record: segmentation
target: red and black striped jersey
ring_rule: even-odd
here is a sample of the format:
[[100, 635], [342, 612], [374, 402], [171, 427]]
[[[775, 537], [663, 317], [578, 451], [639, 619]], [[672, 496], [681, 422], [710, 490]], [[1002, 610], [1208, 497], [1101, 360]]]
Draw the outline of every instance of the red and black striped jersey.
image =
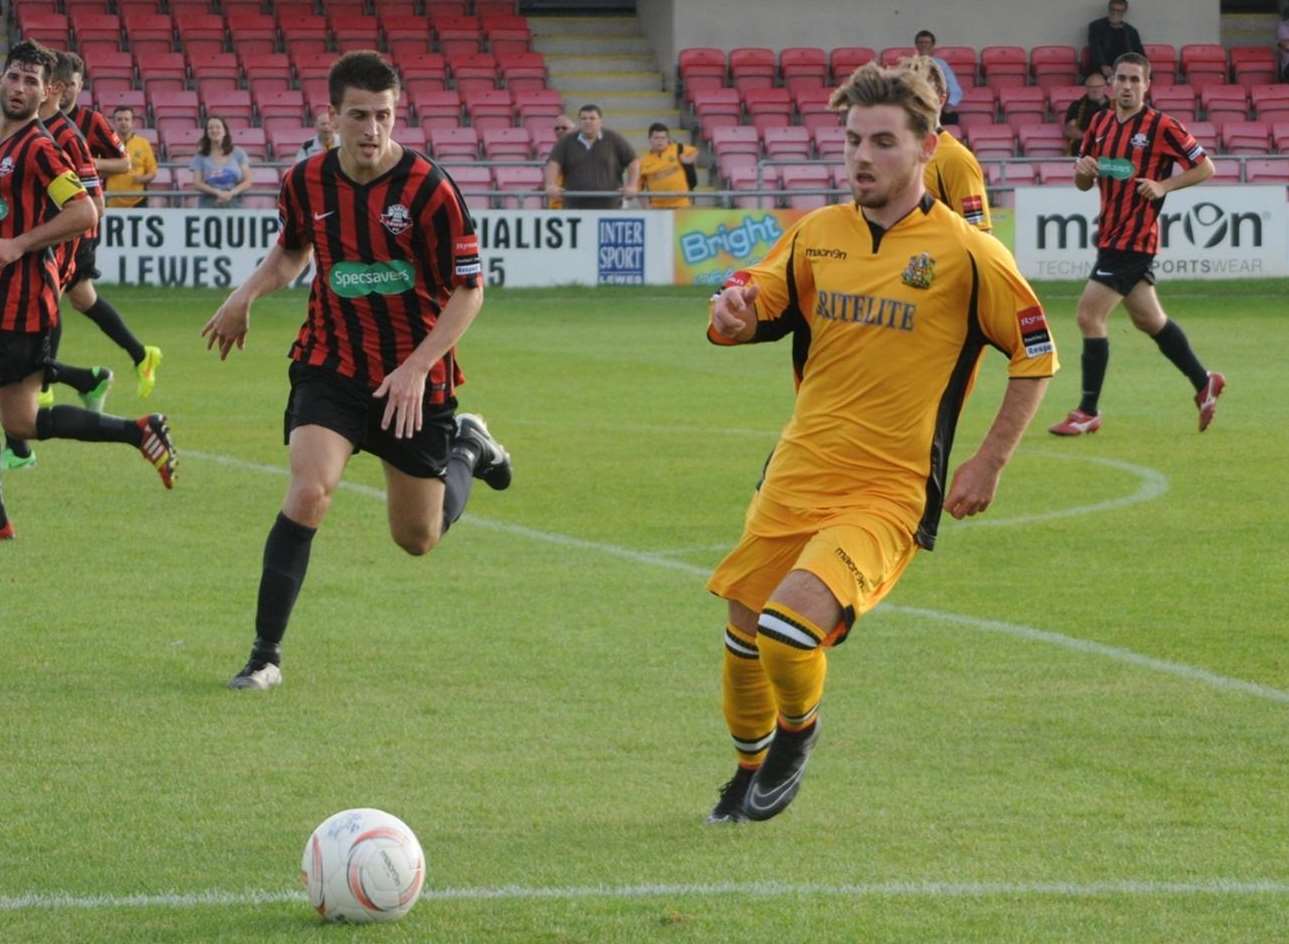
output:
[[[290, 251], [313, 247], [315, 268], [307, 316], [289, 355], [299, 362], [324, 367], [377, 388], [386, 375], [403, 363], [431, 330], [452, 293], [459, 287], [478, 287], [481, 269], [477, 235], [461, 194], [446, 172], [426, 157], [407, 149], [392, 169], [366, 184], [355, 183], [342, 172], [338, 150], [333, 149], [297, 163], [284, 180], [279, 196], [280, 244]], [[452, 350], [431, 368], [426, 383], [430, 402], [443, 403], [463, 380]]]
[[[66, 202], [86, 197], [86, 192], [49, 133], [38, 120], [34, 119], [0, 143], [0, 238], [13, 239], [53, 219]], [[59, 277], [54, 250], [47, 248], [26, 253], [14, 262], [0, 269], [0, 330], [31, 334], [46, 332], [58, 323]]]
[[1092, 118], [1081, 144], [1080, 156], [1093, 156], [1098, 162], [1101, 205], [1098, 239], [1099, 248], [1155, 254], [1158, 244], [1158, 218], [1164, 199], [1152, 200], [1137, 193], [1137, 179], [1164, 180], [1171, 176], [1175, 162], [1188, 170], [1205, 158], [1205, 151], [1183, 125], [1170, 116], [1147, 107], [1125, 120], [1120, 120], [1112, 106]]
[[[85, 189], [92, 196], [100, 190], [101, 184], [93, 157], [86, 140], [78, 128], [65, 114], [59, 112], [43, 122], [46, 129], [52, 136], [68, 162], [76, 173]], [[97, 224], [84, 236], [63, 245], [67, 259], [67, 270], [71, 269], [71, 258], [80, 239], [92, 239], [99, 233]]]
[[109, 121], [103, 114], [95, 110], [74, 104], [67, 112], [67, 116], [80, 131], [88, 143], [91, 154], [96, 158], [121, 158], [128, 157], [128, 151]]

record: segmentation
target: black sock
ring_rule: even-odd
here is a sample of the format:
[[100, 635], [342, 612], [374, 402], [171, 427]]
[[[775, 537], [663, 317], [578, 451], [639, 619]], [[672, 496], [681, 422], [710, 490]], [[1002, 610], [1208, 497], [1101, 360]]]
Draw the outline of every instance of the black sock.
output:
[[131, 332], [115, 308], [100, 296], [96, 301], [84, 314], [92, 320], [111, 340], [128, 353], [137, 366], [145, 357], [144, 347]]
[[1083, 343], [1083, 351], [1081, 361], [1083, 388], [1079, 411], [1089, 415], [1096, 415], [1098, 411], [1098, 402], [1108, 365], [1109, 351], [1109, 338], [1084, 338]]
[[450, 527], [463, 513], [474, 482], [473, 473], [477, 458], [470, 450], [457, 446], [452, 451], [445, 474], [445, 492], [443, 506], [443, 516], [442, 533], [446, 534]]
[[42, 441], [53, 438], [69, 439], [90, 442], [117, 442], [139, 447], [142, 443], [143, 431], [134, 421], [109, 415], [96, 413], [77, 407], [61, 405], [46, 409], [40, 409], [37, 414], [37, 439]]
[[1169, 318], [1163, 327], [1153, 338], [1161, 351], [1190, 381], [1197, 392], [1207, 383], [1207, 372], [1191, 348], [1184, 332], [1178, 324]]
[[30, 448], [26, 440], [21, 439], [14, 437], [6, 436], [5, 440], [6, 446], [17, 458], [23, 459], [28, 458], [31, 454]]
[[279, 513], [266, 541], [256, 615], [256, 637], [251, 658], [280, 664], [280, 645], [293, 607], [306, 574], [312, 541], [317, 530], [297, 523]]
[[94, 389], [98, 383], [98, 379], [92, 369], [71, 366], [55, 361], [48, 366], [46, 373], [50, 383], [60, 383], [71, 387], [81, 394], [85, 394]]

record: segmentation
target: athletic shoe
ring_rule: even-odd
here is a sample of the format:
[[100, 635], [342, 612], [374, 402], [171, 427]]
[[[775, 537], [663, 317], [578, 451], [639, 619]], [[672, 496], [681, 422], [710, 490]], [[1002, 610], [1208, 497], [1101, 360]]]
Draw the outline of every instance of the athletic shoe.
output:
[[156, 371], [162, 360], [163, 356], [161, 350], [154, 346], [144, 346], [145, 356], [135, 367], [138, 380], [137, 385], [137, 394], [140, 399], [147, 399], [153, 391], [156, 381]]
[[84, 408], [95, 413], [102, 413], [105, 405], [107, 395], [114, 378], [112, 370], [101, 367], [93, 367], [92, 372], [98, 383], [89, 391], [79, 395]]
[[1076, 436], [1094, 433], [1101, 428], [1102, 420], [1099, 414], [1090, 415], [1076, 408], [1068, 414], [1065, 420], [1050, 427], [1048, 432], [1060, 436]]
[[24, 457], [17, 456], [10, 447], [5, 447], [0, 453], [0, 468], [9, 471], [32, 468], [37, 465], [36, 455], [34, 451], [29, 449], [28, 455]]
[[744, 813], [750, 819], [756, 821], [768, 820], [784, 810], [797, 795], [809, 756], [819, 737], [820, 723], [817, 717], [811, 726], [799, 732], [790, 732], [778, 727], [767, 754], [764, 764], [759, 768], [749, 784], [744, 804]]
[[9, 540], [13, 540], [15, 537], [15, 532], [13, 526], [12, 521], [6, 520], [5, 524], [0, 527], [0, 541]]
[[482, 480], [494, 490], [505, 490], [511, 484], [512, 476], [511, 458], [506, 449], [492, 437], [483, 418], [475, 414], [465, 413], [456, 416], [456, 440], [464, 440], [475, 448], [478, 457], [475, 464], [473, 476]]
[[1199, 411], [1199, 432], [1205, 431], [1211, 423], [1215, 414], [1217, 402], [1225, 387], [1226, 383], [1224, 375], [1218, 372], [1209, 372], [1207, 382], [1194, 396], [1194, 401]]
[[732, 778], [722, 786], [717, 804], [707, 816], [706, 823], [710, 825], [725, 823], [738, 823], [748, 821], [743, 809], [748, 788], [756, 771], [740, 766]]
[[39, 392], [37, 398], [37, 403], [38, 409], [45, 409], [52, 408], [55, 404], [55, 395], [52, 387], [46, 387]]
[[283, 678], [279, 666], [271, 662], [259, 661], [251, 659], [243, 668], [228, 684], [229, 689], [242, 690], [267, 690], [282, 684]]
[[143, 434], [139, 448], [144, 457], [158, 472], [166, 488], [172, 490], [177, 474], [177, 451], [171, 438], [165, 415], [152, 414], [136, 421]]

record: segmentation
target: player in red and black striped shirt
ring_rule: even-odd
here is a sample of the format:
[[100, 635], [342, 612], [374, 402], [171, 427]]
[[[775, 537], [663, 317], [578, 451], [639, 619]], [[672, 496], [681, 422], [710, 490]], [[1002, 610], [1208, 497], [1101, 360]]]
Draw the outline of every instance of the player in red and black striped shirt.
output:
[[[174, 477], [175, 454], [163, 416], [153, 415], [134, 422], [69, 406], [38, 408], [37, 398], [49, 362], [51, 332], [59, 321], [59, 274], [53, 247], [91, 229], [98, 216], [81, 183], [36, 115], [49, 90], [49, 80], [55, 61], [52, 52], [28, 40], [10, 48], [0, 80], [0, 376], [0, 422], [6, 434], [25, 439], [65, 438], [86, 441], [127, 443], [139, 448], [170, 488]], [[0, 509], [0, 539], [13, 537], [12, 525]]]
[[[1136, 327], [1153, 337], [1162, 353], [1192, 382], [1201, 433], [1211, 422], [1226, 380], [1221, 373], [1205, 371], [1180, 326], [1165, 314], [1156, 295], [1152, 267], [1158, 243], [1158, 219], [1166, 193], [1201, 183], [1215, 172], [1204, 150], [1178, 121], [1144, 104], [1150, 84], [1150, 61], [1140, 54], [1128, 53], [1117, 58], [1113, 78], [1113, 106], [1096, 114], [1086, 131], [1075, 167], [1075, 184], [1081, 191], [1099, 185], [1102, 208], [1098, 223], [1098, 253], [1092, 273], [1078, 304], [1077, 318], [1084, 339], [1082, 358], [1082, 399], [1078, 408], [1049, 430], [1056, 435], [1073, 436], [1095, 432], [1103, 423], [1097, 408], [1109, 357], [1107, 322], [1111, 311], [1122, 301]], [[1185, 169], [1176, 176], [1171, 176], [1176, 163]]]
[[[138, 397], [150, 397], [156, 381], [156, 371], [162, 361], [162, 353], [158, 347], [141, 344], [112, 304], [98, 295], [94, 282], [100, 275], [96, 267], [96, 253], [100, 237], [97, 230], [81, 242], [67, 295], [75, 308], [95, 322], [101, 331], [129, 355], [135, 367]], [[55, 75], [63, 84], [60, 107], [81, 131], [95, 160], [97, 178], [103, 179], [112, 174], [129, 172], [129, 160], [125, 147], [106, 118], [97, 111], [76, 105], [84, 83], [84, 62], [74, 53], [59, 52]]]
[[394, 541], [413, 556], [427, 553], [463, 511], [474, 476], [498, 490], [510, 485], [510, 458], [478, 416], [455, 413], [455, 389], [462, 381], [454, 347], [483, 304], [481, 268], [473, 223], [456, 186], [442, 168], [390, 139], [399, 92], [397, 73], [376, 52], [360, 51], [343, 55], [332, 68], [328, 84], [341, 146], [300, 161], [284, 180], [279, 201], [282, 227], [278, 242], [251, 277], [229, 297], [201, 332], [223, 357], [244, 344], [252, 302], [292, 282], [314, 257], [315, 269], [306, 319], [291, 349], [290, 392], [284, 419], [292, 472], [286, 498], [266, 541], [256, 617], [256, 638], [248, 662], [229, 687], [265, 690], [280, 683], [280, 643], [307, 567], [311, 543], [352, 454], [363, 449], [382, 459], [387, 487], [388, 516]]

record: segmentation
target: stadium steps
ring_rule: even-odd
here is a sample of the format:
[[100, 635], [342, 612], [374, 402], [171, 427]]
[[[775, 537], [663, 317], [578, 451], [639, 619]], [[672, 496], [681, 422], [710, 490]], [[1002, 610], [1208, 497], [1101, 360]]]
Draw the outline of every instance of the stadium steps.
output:
[[633, 17], [557, 17], [530, 16], [528, 20], [532, 36], [532, 49], [545, 55], [632, 54], [652, 53], [651, 45], [640, 29], [638, 21]]

